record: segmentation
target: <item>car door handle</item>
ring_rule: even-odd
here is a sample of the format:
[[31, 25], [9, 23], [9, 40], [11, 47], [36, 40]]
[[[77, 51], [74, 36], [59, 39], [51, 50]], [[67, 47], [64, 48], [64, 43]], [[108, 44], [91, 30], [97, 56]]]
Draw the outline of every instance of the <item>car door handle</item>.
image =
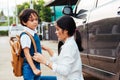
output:
[[86, 23], [87, 19], [85, 17], [82, 22], [84, 25]]
[[85, 30], [86, 26], [87, 19], [85, 19], [87, 18], [83, 19], [82, 24], [83, 22], [83, 27]]
[[118, 9], [117, 14], [120, 15], [120, 7], [118, 7]]
[[85, 24], [86, 22], [86, 20], [84, 20], [81, 22]]

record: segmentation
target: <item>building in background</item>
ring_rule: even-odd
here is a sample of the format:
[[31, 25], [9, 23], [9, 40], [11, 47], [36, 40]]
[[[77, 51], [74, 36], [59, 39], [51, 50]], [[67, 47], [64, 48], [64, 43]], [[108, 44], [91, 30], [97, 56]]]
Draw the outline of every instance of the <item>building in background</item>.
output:
[[1, 11], [0, 12], [0, 22], [7, 22], [7, 18], [4, 14], [3, 10]]
[[52, 18], [52, 22], [56, 20], [63, 15], [62, 12], [63, 7], [67, 5], [74, 6], [77, 1], [78, 0], [45, 0], [45, 6], [48, 7], [48, 6], [51, 7], [53, 14]]
[[77, 1], [78, 0], [45, 0], [45, 7], [50, 7], [52, 11], [53, 14], [51, 20], [53, 22], [47, 23], [42, 23], [41, 27], [42, 31], [40, 34], [41, 36], [42, 34], [42, 38], [46, 40], [57, 40], [57, 35], [56, 37], [55, 31], [54, 22], [59, 18], [62, 16], [63, 16], [62, 9], [63, 11], [64, 6], [68, 5], [66, 6], [70, 5], [68, 6], [73, 6], [74, 8], [74, 6]]
[[64, 6], [51, 6], [51, 8], [53, 15], [51, 19], [52, 19], [52, 22], [56, 20], [62, 16], [63, 14], [62, 15], [62, 10]]

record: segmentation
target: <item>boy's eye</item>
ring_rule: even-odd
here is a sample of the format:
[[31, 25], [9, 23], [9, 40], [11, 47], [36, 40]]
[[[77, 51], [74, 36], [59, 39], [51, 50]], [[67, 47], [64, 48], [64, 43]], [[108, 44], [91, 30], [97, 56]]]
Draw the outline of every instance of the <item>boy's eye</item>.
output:
[[28, 20], [32, 22], [35, 20]]
[[33, 22], [34, 20], [37, 21], [39, 20], [37, 19], [29, 19], [29, 21]]
[[38, 21], [38, 19], [34, 19], [37, 21]]

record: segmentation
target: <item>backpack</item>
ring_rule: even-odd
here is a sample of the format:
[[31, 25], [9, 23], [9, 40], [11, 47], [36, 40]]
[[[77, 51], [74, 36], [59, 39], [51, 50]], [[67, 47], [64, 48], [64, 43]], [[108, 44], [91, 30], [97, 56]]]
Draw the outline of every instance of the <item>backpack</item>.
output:
[[[13, 72], [16, 77], [18, 77], [22, 76], [22, 67], [24, 58], [20, 56], [22, 55], [21, 54], [22, 48], [20, 42], [20, 36], [18, 35], [15, 36], [17, 37], [11, 38], [9, 42], [10, 42], [11, 50], [12, 58], [11, 65], [12, 63]], [[25, 32], [30, 38], [34, 46], [34, 47], [35, 52], [37, 52], [36, 45], [34, 40], [35, 39], [31, 36], [32, 35], [27, 32]]]

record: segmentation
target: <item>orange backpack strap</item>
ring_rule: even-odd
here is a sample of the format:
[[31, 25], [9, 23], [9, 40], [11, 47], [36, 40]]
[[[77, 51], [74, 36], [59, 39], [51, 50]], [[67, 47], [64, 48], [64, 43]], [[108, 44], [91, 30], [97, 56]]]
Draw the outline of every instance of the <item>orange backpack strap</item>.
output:
[[35, 53], [37, 52], [36, 44], [34, 38], [33, 37], [29, 32], [25, 31], [25, 32], [30, 38], [32, 42], [34, 47]]

